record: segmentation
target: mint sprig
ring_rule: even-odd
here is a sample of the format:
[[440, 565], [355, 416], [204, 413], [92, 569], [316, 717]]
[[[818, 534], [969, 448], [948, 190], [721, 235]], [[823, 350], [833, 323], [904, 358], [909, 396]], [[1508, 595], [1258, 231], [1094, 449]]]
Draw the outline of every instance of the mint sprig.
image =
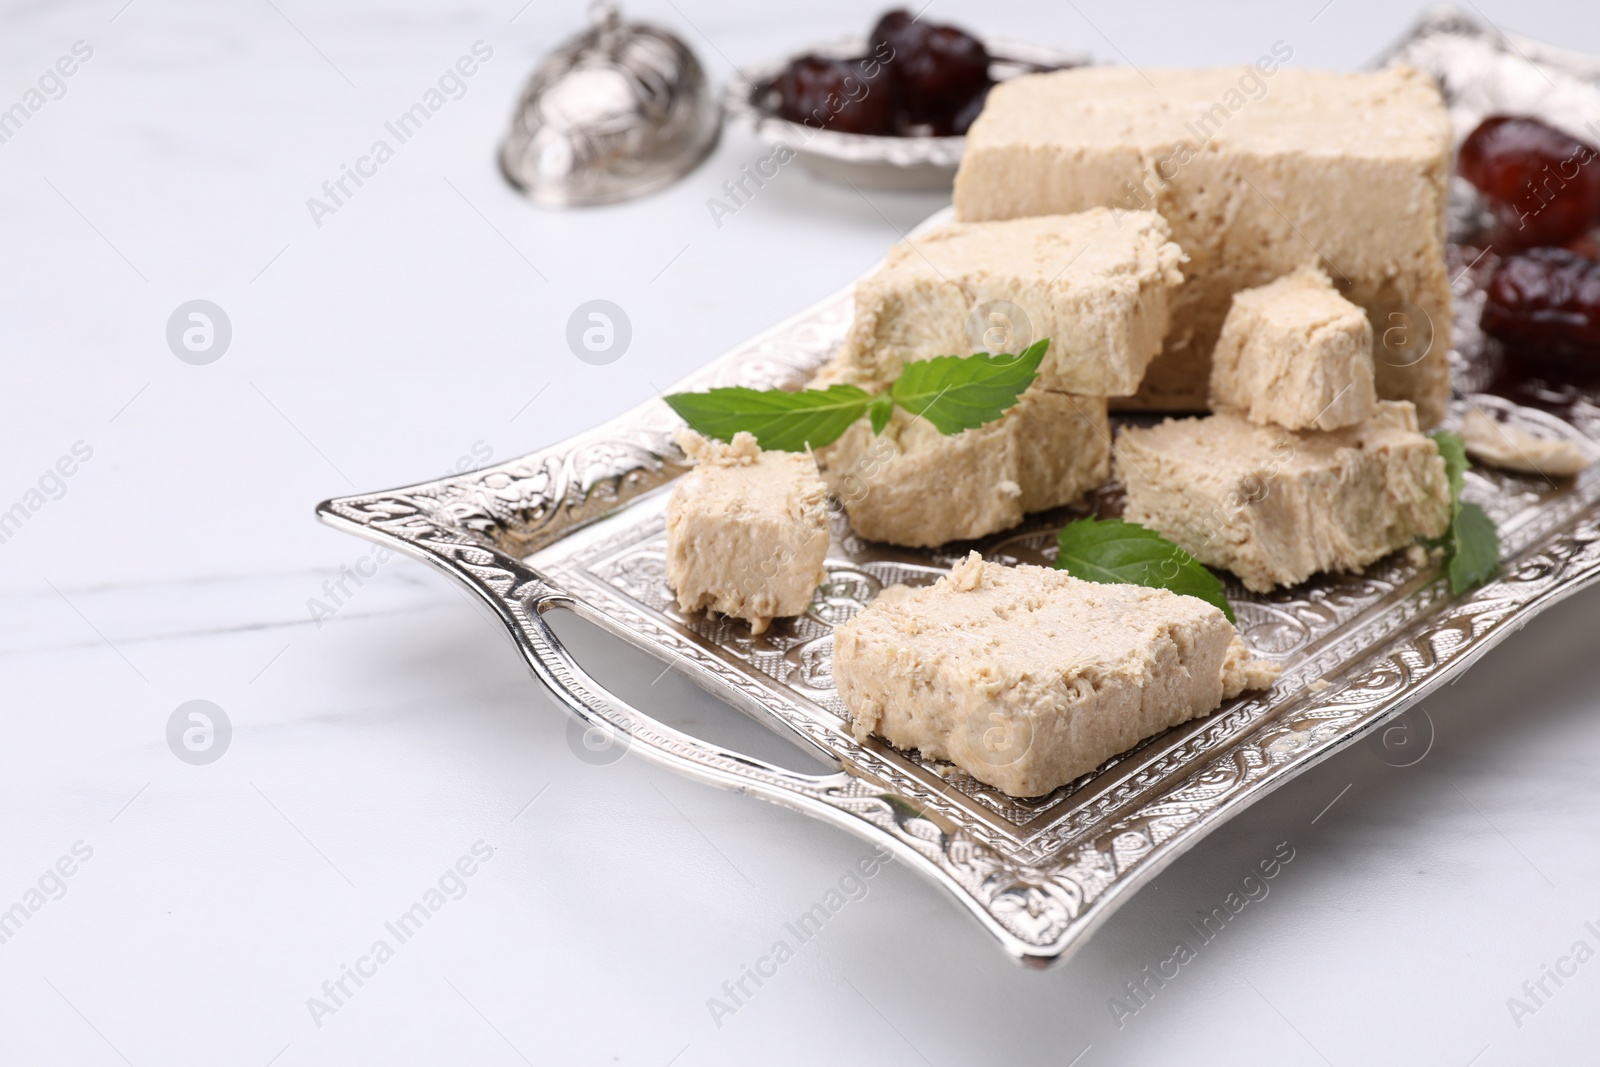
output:
[[1478, 504], [1466, 503], [1459, 506], [1447, 535], [1447, 570], [1452, 594], [1459, 594], [1486, 582], [1498, 570], [1500, 549], [1497, 530], [1493, 522]]
[[1439, 430], [1430, 435], [1444, 460], [1452, 504], [1452, 517], [1456, 513], [1465, 484], [1465, 474], [1470, 465], [1463, 440], [1455, 433], [1445, 430]]
[[728, 442], [738, 431], [752, 432], [762, 449], [782, 451], [804, 451], [808, 444], [817, 448], [835, 440], [866, 412], [874, 397], [854, 385], [835, 385], [825, 389], [790, 392], [779, 389], [757, 390], [744, 387], [717, 388], [704, 393], [681, 393], [665, 397], [667, 402], [698, 434]]
[[885, 392], [874, 397], [868, 407], [869, 419], [874, 435], [880, 435], [891, 419], [894, 405], [893, 393]]
[[1060, 531], [1055, 566], [1082, 580], [1113, 584], [1127, 584], [1166, 589], [1178, 594], [1196, 597], [1220, 609], [1231, 623], [1237, 620], [1219, 579], [1182, 548], [1142, 525], [1118, 519], [1101, 520], [1091, 517], [1071, 522]]
[[906, 364], [890, 389], [895, 404], [933, 423], [943, 434], [950, 435], [997, 419], [1016, 402], [1019, 395], [1033, 382], [1048, 346], [1048, 338], [1031, 344], [1021, 355], [979, 353], [968, 357], [942, 356]]
[[1446, 551], [1446, 569], [1452, 594], [1458, 595], [1486, 582], [1499, 569], [1500, 545], [1496, 526], [1479, 505], [1462, 502], [1461, 497], [1469, 464], [1464, 444], [1459, 436], [1449, 431], [1440, 430], [1431, 435], [1444, 459], [1451, 497], [1451, 523], [1441, 541]]
[[907, 364], [889, 390], [875, 396], [854, 385], [835, 385], [825, 389], [793, 392], [732, 387], [668, 395], [665, 400], [697, 433], [726, 442], [740, 431], [752, 432], [763, 450], [797, 451], [829, 445], [866, 414], [876, 435], [888, 425], [895, 405], [927, 420], [948, 436], [981, 426], [1000, 417], [1034, 381], [1050, 340], [1043, 338], [1018, 355], [978, 353], [971, 356], [942, 356]]

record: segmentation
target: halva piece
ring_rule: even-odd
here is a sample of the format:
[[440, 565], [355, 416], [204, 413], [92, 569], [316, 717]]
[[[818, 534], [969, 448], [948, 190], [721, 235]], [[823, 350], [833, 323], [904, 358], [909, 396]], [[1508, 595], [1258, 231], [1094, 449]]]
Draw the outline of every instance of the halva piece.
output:
[[1460, 436], [1469, 456], [1478, 462], [1503, 469], [1552, 477], [1571, 476], [1590, 465], [1591, 459], [1574, 441], [1539, 437], [1512, 426], [1501, 424], [1480, 411], [1472, 410], [1463, 419]]
[[1377, 337], [1376, 384], [1379, 397], [1413, 400], [1426, 427], [1442, 418], [1449, 393], [1450, 297], [1445, 261], [1447, 189], [1452, 159], [1452, 126], [1438, 89], [1430, 76], [1404, 65], [1355, 74], [1283, 69], [1279, 53], [1252, 66], [1202, 71], [1096, 66], [1020, 77], [997, 84], [969, 132], [954, 191], [957, 216], [967, 222], [1078, 212], [1097, 206], [1161, 213], [1186, 255], [1184, 284], [1171, 294], [1171, 320], [1162, 354], [1151, 366], [1135, 404], [1155, 410], [1193, 410], [1205, 407], [1212, 351], [1234, 292], [1264, 284], [1304, 264], [1324, 265], [1345, 296], [1366, 311]]
[[1158, 589], [1086, 582], [1049, 567], [990, 564], [974, 552], [931, 586], [884, 595], [834, 631], [833, 677], [859, 740], [873, 733], [898, 747], [954, 763], [981, 781], [1019, 798], [1041, 795], [1072, 781], [1149, 736], [1212, 710], [1247, 685], [1269, 685], [1277, 671], [1271, 664], [1249, 660], [1223, 612], [1201, 600]]
[[904, 363], [944, 355], [966, 355], [976, 351], [1019, 352], [1035, 339], [1052, 339], [1037, 380], [1042, 389], [1092, 396], [1129, 396], [1136, 391], [1167, 330], [1169, 290], [1181, 281], [1182, 251], [1170, 241], [1167, 222], [1151, 212], [1113, 213], [1102, 208], [1077, 214], [983, 223], [952, 223], [893, 246], [882, 268], [856, 286], [854, 320], [840, 360], [860, 384], [887, 384], [897, 377]]
[[1000, 419], [947, 437], [928, 421], [897, 408], [882, 434], [874, 435], [868, 421], [858, 422], [837, 441], [817, 454], [825, 479], [846, 508], [853, 531], [866, 539], [913, 547], [929, 547], [985, 535], [1017, 525], [1027, 513], [1076, 502], [1110, 475], [1110, 436], [1105, 399], [1040, 391], [1031, 387]]
[[1158, 531], [1205, 564], [1231, 570], [1250, 590], [1264, 592], [1327, 571], [1355, 571], [1420, 537], [1439, 537], [1449, 526], [1451, 502], [1444, 462], [1432, 440], [1419, 432], [1414, 407], [1406, 401], [1382, 401], [1374, 417], [1357, 426], [1331, 431], [1292, 431], [1255, 424], [1230, 412], [1196, 419], [1170, 419], [1148, 429], [1124, 428], [1116, 442], [1114, 471], [1126, 489], [1125, 518]]
[[1252, 421], [1292, 429], [1331, 430], [1367, 421], [1376, 411], [1371, 326], [1364, 311], [1339, 295], [1326, 274], [1314, 267], [1303, 267], [1267, 285], [1236, 292], [1213, 353], [1209, 397], [1214, 410], [1232, 409]]
[[684, 613], [708, 609], [748, 621], [754, 634], [764, 633], [773, 618], [802, 614], [825, 577], [824, 561], [829, 545], [827, 489], [810, 454], [762, 451], [751, 434], [740, 432], [726, 445], [683, 430], [677, 441], [698, 464], [675, 485], [666, 509], [666, 576]]

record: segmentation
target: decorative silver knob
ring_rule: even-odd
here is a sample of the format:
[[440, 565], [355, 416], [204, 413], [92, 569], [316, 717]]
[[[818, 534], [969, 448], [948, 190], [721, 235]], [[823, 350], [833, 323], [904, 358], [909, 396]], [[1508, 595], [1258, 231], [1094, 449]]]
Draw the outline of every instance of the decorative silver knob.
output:
[[692, 170], [711, 152], [721, 132], [721, 110], [697, 58], [677, 36], [659, 27], [623, 21], [615, 3], [599, 0], [590, 6], [592, 28], [560, 46], [538, 66], [526, 86], [500, 153], [501, 168], [508, 180], [538, 204], [562, 207], [595, 205], [626, 200], [666, 187]]

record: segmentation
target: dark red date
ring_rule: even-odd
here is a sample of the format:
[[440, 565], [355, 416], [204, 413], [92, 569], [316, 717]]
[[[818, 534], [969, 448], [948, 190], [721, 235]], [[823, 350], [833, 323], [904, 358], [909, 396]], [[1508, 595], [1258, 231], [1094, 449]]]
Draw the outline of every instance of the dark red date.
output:
[[1537, 248], [1505, 258], [1490, 279], [1480, 323], [1485, 333], [1500, 340], [1514, 355], [1593, 370], [1600, 364], [1600, 263], [1561, 248]]
[[949, 131], [953, 135], [964, 135], [981, 112], [986, 102], [987, 96], [992, 85], [982, 87], [980, 91], [969, 100], [967, 104], [954, 114]]
[[992, 81], [989, 75], [990, 58], [982, 41], [955, 27], [920, 21], [903, 9], [885, 13], [871, 31], [869, 56], [843, 60], [808, 54], [792, 62], [773, 82], [780, 114], [791, 121], [849, 133], [954, 135], [965, 133], [981, 109]]
[[906, 9], [895, 9], [885, 13], [874, 26], [869, 36], [869, 51], [889, 61], [902, 62], [908, 57], [920, 52], [924, 47], [928, 33], [933, 24], [914, 20]]
[[1461, 146], [1457, 171], [1484, 195], [1500, 227], [1493, 237], [1494, 245], [1505, 249], [1564, 244], [1581, 237], [1600, 220], [1600, 160], [1594, 147], [1536, 119], [1512, 116], [1493, 116], [1483, 121]]
[[990, 58], [982, 42], [956, 27], [915, 21], [904, 9], [887, 12], [873, 29], [870, 43], [875, 55], [888, 55], [884, 48], [892, 49], [891, 69], [899, 90], [898, 101], [908, 125], [929, 125], [938, 136], [957, 132], [958, 118], [964, 118], [963, 132], [977, 111], [964, 115], [975, 98], [983, 97], [991, 83], [988, 73]]
[[806, 55], [794, 61], [780, 75], [775, 84], [783, 118], [813, 127], [859, 134], [890, 134], [894, 132], [894, 109], [886, 69], [882, 64], [861, 60], [841, 60], [815, 55]]

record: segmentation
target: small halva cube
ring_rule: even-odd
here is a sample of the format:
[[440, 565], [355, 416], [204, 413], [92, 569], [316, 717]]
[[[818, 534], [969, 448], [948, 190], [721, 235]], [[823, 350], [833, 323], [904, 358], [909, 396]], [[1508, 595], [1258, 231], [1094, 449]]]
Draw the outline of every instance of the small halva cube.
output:
[[1253, 422], [1297, 429], [1331, 430], [1367, 421], [1376, 411], [1372, 329], [1365, 312], [1337, 292], [1327, 275], [1314, 267], [1303, 267], [1268, 284], [1236, 293], [1213, 353], [1210, 387], [1212, 408], [1238, 411]]
[[753, 435], [741, 431], [726, 445], [683, 430], [677, 441], [698, 465], [679, 479], [669, 499], [666, 512], [667, 578], [684, 613], [710, 609], [749, 622], [753, 633], [764, 633], [773, 618], [798, 615], [806, 610], [813, 594], [825, 577], [824, 562], [829, 544], [827, 489], [810, 454], [762, 451]]
[[1018, 525], [1025, 514], [1076, 502], [1110, 475], [1110, 436], [1105, 399], [1041, 391], [1034, 387], [1025, 392], [1010, 410], [993, 422], [948, 437], [927, 421], [897, 408], [882, 434], [874, 435], [869, 424], [862, 420], [818, 455], [825, 479], [846, 508], [853, 530], [863, 538], [904, 546], [929, 547], [982, 536]]

